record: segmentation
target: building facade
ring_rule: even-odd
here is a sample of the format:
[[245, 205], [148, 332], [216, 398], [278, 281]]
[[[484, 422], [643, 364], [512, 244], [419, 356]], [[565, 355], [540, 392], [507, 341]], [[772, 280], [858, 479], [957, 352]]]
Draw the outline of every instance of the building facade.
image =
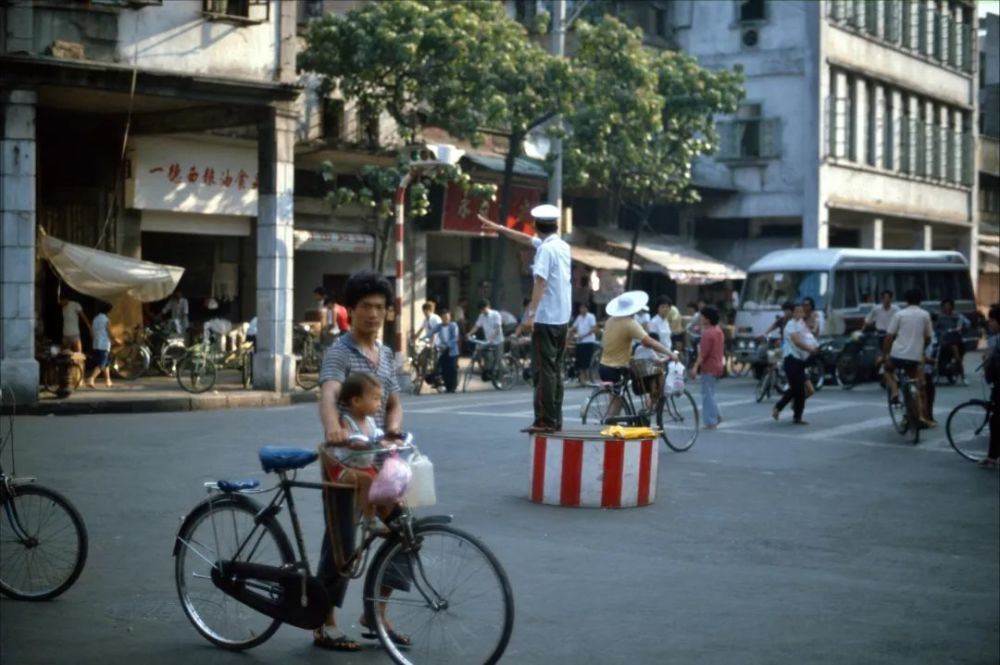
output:
[[977, 300], [981, 308], [1000, 301], [1000, 15], [991, 13], [980, 20], [979, 51], [979, 131], [977, 143], [977, 187], [978, 191], [977, 220], [980, 260], [977, 291]]
[[291, 387], [295, 364], [291, 351], [295, 103], [301, 91], [295, 83], [295, 4], [269, 0], [95, 0], [87, 2], [12, 0], [1, 7], [3, 31], [0, 37], [0, 117], [4, 126], [0, 178], [2, 229], [0, 280], [0, 375], [20, 402], [36, 400], [39, 374], [35, 351], [59, 336], [58, 278], [36, 254], [38, 227], [54, 237], [120, 254], [178, 265], [187, 269], [181, 282], [195, 315], [215, 300], [236, 320], [259, 319], [253, 380], [258, 388], [281, 390]]

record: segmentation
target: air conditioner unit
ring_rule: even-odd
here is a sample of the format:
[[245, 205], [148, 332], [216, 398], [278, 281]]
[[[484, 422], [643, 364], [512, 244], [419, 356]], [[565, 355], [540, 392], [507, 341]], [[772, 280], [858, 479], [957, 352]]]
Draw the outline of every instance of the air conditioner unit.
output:
[[743, 48], [753, 49], [757, 47], [759, 42], [759, 31], [755, 26], [741, 29], [741, 44]]

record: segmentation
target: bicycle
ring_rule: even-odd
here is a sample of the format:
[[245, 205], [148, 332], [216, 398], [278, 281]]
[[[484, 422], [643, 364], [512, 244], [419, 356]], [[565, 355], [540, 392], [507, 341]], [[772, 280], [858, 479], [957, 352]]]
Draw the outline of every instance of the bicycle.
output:
[[946, 433], [948, 441], [954, 450], [964, 458], [974, 462], [979, 462], [987, 456], [989, 447], [989, 441], [991, 434], [989, 426], [993, 413], [993, 406], [991, 401], [979, 399], [972, 399], [954, 407], [948, 416], [946, 423]]
[[138, 324], [131, 333], [126, 335], [123, 343], [112, 350], [110, 358], [110, 367], [118, 377], [126, 381], [133, 381], [139, 379], [147, 373], [152, 359], [152, 354], [146, 343], [144, 327]]
[[899, 434], [905, 436], [908, 432], [912, 438], [912, 442], [915, 446], [919, 441], [920, 431], [922, 427], [919, 411], [918, 390], [915, 380], [910, 378], [905, 371], [897, 367], [895, 370], [899, 394], [895, 400], [888, 389], [887, 392], [889, 414], [894, 427]]
[[757, 383], [755, 390], [755, 399], [759, 403], [766, 399], [768, 399], [773, 391], [780, 395], [784, 393], [788, 387], [788, 382], [783, 369], [782, 365], [780, 348], [773, 348], [767, 350], [767, 356], [768, 366], [766, 371], [761, 377]]
[[[31, 601], [42, 601], [55, 598], [70, 588], [81, 574], [86, 562], [88, 550], [88, 534], [82, 518], [76, 508], [61, 494], [36, 482], [35, 477], [18, 477], [13, 473], [8, 475], [0, 462], [0, 593], [12, 599]], [[8, 431], [0, 442], [0, 453], [10, 442], [13, 467], [13, 409]]]
[[442, 378], [436, 374], [440, 355], [440, 350], [435, 346], [422, 340], [411, 340], [408, 350], [411, 383], [413, 387], [413, 393], [419, 395], [425, 382], [439, 393], [445, 389]]
[[[67, 395], [82, 384], [84, 377], [84, 356], [60, 349], [59, 345], [48, 345], [44, 342], [37, 347], [36, 359], [39, 363], [40, 385], [43, 390], [61, 396]], [[66, 364], [67, 385], [60, 388], [60, 368], [62, 364]]]
[[319, 384], [319, 375], [325, 350], [322, 340], [311, 332], [308, 324], [304, 324], [300, 327], [295, 328], [293, 346], [296, 353], [296, 360], [295, 383], [302, 389], [308, 391], [316, 388]]
[[215, 384], [219, 369], [237, 369], [240, 373], [242, 386], [248, 390], [252, 384], [252, 362], [254, 343], [247, 341], [242, 342], [239, 347], [227, 353], [215, 350], [212, 342], [208, 337], [189, 348], [184, 356], [177, 365], [176, 376], [178, 383], [183, 390], [196, 394], [210, 390]]
[[593, 391], [581, 410], [582, 424], [608, 424], [619, 416], [609, 416], [612, 404], [617, 400], [623, 419], [638, 426], [649, 427], [654, 420], [664, 442], [674, 452], [683, 452], [691, 448], [698, 437], [700, 417], [696, 402], [691, 394], [686, 390], [664, 394], [662, 379], [660, 386], [660, 394], [654, 405], [648, 406], [645, 400], [641, 400], [642, 407], [637, 409], [633, 397], [631, 371], [628, 376], [615, 383], [604, 382]]
[[[202, 637], [227, 650], [243, 650], [259, 645], [271, 637], [283, 622], [309, 629], [321, 626], [330, 606], [324, 586], [310, 572], [302, 531], [292, 493], [293, 488], [355, 492], [351, 484], [298, 481], [296, 471], [313, 463], [319, 455], [316, 449], [264, 447], [258, 452], [263, 470], [278, 474], [278, 485], [262, 490], [258, 480], [223, 480], [205, 483], [208, 496], [185, 517], [174, 542], [175, 580], [183, 611]], [[450, 663], [497, 663], [511, 636], [514, 613], [512, 593], [505, 571], [490, 550], [475, 537], [451, 525], [451, 516], [416, 518], [404, 504], [385, 530], [363, 529], [360, 547], [339, 567], [343, 574], [357, 578], [374, 549], [364, 582], [363, 603], [365, 620], [395, 663], [402, 665]], [[409, 635], [413, 643], [406, 649], [392, 641], [382, 608], [391, 608], [393, 629]], [[297, 553], [276, 516], [287, 505]], [[379, 457], [412, 449], [409, 435], [403, 445], [378, 451]], [[249, 495], [272, 492], [274, 496], [264, 507]], [[389, 597], [379, 592], [389, 585], [396, 588]]]
[[471, 339], [466, 340], [474, 346], [474, 351], [462, 378], [462, 392], [466, 392], [469, 380], [474, 373], [480, 373], [484, 381], [490, 381], [496, 390], [509, 390], [513, 387], [518, 369], [516, 365], [508, 355], [502, 353], [502, 348], [481, 340]]

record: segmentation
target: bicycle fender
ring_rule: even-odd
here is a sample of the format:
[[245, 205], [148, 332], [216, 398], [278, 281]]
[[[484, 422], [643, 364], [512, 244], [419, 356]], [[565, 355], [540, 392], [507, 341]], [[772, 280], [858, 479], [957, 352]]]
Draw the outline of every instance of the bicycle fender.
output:
[[210, 506], [223, 505], [230, 503], [240, 504], [252, 510], [257, 516], [256, 520], [258, 524], [262, 517], [263, 508], [255, 501], [244, 495], [233, 493], [204, 499], [185, 515], [174, 539], [172, 550], [172, 555], [176, 557], [179, 553], [182, 544], [179, 536], [201, 512], [208, 510]]
[[438, 515], [434, 516], [430, 516], [414, 520], [414, 526], [437, 524], [450, 524], [453, 520], [453, 515]]

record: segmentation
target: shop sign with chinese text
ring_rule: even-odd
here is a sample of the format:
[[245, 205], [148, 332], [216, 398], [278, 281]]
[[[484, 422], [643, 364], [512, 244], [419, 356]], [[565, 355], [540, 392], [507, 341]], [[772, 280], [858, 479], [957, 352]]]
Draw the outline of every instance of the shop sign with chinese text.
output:
[[[483, 232], [477, 216], [480, 206], [480, 201], [468, 196], [458, 185], [450, 184], [447, 189], [441, 231], [493, 236], [497, 234]], [[530, 210], [540, 203], [541, 194], [538, 190], [521, 187], [513, 187], [512, 191], [510, 211], [506, 223], [508, 227], [529, 234], [534, 233]], [[485, 216], [491, 220], [499, 223], [500, 193], [498, 192], [495, 201], [491, 202]]]
[[258, 186], [257, 153], [256, 148], [178, 138], [150, 137], [139, 137], [131, 140], [129, 145], [126, 187], [126, 207], [137, 209], [246, 216], [257, 216]]

